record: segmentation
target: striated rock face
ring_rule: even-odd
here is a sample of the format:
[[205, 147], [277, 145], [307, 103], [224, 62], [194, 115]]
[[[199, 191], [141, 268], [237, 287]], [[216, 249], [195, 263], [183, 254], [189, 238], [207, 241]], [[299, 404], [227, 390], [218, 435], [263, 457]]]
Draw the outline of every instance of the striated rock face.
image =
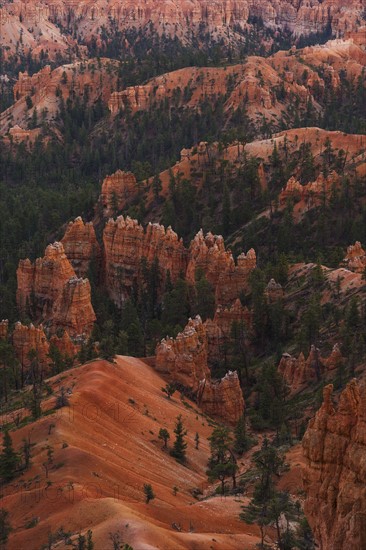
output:
[[0, 323], [0, 340], [6, 340], [8, 336], [9, 322], [8, 320], [2, 320]]
[[308, 358], [306, 360], [302, 352], [297, 358], [285, 353], [282, 357], [278, 367], [278, 370], [285, 380], [289, 387], [292, 395], [297, 393], [305, 388], [309, 383], [320, 380], [330, 371], [336, 370], [344, 360], [339, 347], [336, 343], [331, 353], [327, 358], [321, 357], [319, 349], [312, 345], [310, 351]]
[[205, 380], [201, 382], [198, 397], [198, 402], [204, 411], [211, 416], [217, 416], [226, 422], [232, 424], [236, 424], [244, 411], [244, 401], [237, 373], [229, 371], [221, 380], [210, 382]]
[[363, 273], [365, 269], [366, 265], [366, 253], [359, 241], [358, 241], [353, 245], [351, 245], [347, 248], [347, 252], [346, 256], [342, 262], [342, 265], [348, 269], [357, 273]]
[[229, 372], [222, 380], [212, 381], [210, 371], [208, 367], [208, 338], [205, 324], [203, 324], [201, 319], [198, 315], [194, 320], [190, 319], [183, 332], [178, 335], [176, 339], [169, 338], [163, 339], [156, 349], [156, 369], [164, 376], [189, 388], [196, 394], [198, 402], [204, 411], [229, 423], [235, 424], [244, 411], [244, 401], [237, 373]]
[[112, 175], [106, 177], [102, 184], [101, 194], [99, 198], [98, 205], [102, 210], [103, 216], [107, 218], [116, 215], [118, 211], [123, 210], [128, 200], [131, 200], [131, 197], [135, 196], [138, 190], [136, 179], [133, 173], [129, 172], [124, 172], [119, 170]]
[[90, 286], [88, 279], [78, 279], [72, 266], [66, 255], [62, 244], [56, 241], [53, 245], [49, 245], [46, 249], [44, 258], [38, 258], [34, 264], [28, 260], [20, 260], [17, 272], [18, 287], [17, 292], [17, 302], [19, 310], [24, 314], [29, 314], [33, 320], [46, 322], [52, 334], [58, 329], [66, 329], [72, 337], [88, 336], [91, 332], [95, 316], [91, 303]]
[[84, 279], [73, 276], [64, 286], [61, 294], [54, 307], [52, 317], [52, 324], [51, 331], [54, 332], [59, 329], [63, 329], [67, 331], [71, 337], [77, 338], [82, 337], [87, 337], [91, 334], [96, 317], [91, 302], [91, 289], [88, 279]]
[[163, 290], [168, 270], [173, 282], [177, 280], [181, 272], [185, 274], [187, 253], [184, 247], [183, 242], [171, 228], [166, 229], [158, 224], [149, 224], [146, 230], [136, 221], [128, 217], [119, 216], [116, 221], [110, 219], [106, 224], [103, 235], [105, 258], [105, 272], [107, 289], [111, 298], [116, 304], [120, 305], [130, 296], [133, 286], [137, 281], [142, 279], [143, 259], [150, 265], [156, 259], [158, 260], [160, 281], [159, 290]]
[[53, 344], [60, 352], [63, 356], [67, 356], [71, 358], [75, 357], [78, 351], [78, 347], [74, 344], [70, 337], [68, 332], [65, 330], [60, 338], [56, 335], [53, 335], [50, 340], [50, 344]]
[[211, 375], [209, 370], [207, 361], [208, 357], [207, 338], [205, 328], [200, 317], [198, 315], [194, 320], [190, 319], [183, 332], [179, 333], [176, 339], [170, 338], [163, 339], [156, 349], [156, 368], [162, 375], [167, 376], [170, 380], [175, 381], [197, 392], [201, 381], [206, 379], [210, 380]]
[[31, 365], [31, 361], [29, 357], [29, 352], [33, 350], [36, 352], [39, 365], [47, 372], [51, 366], [51, 361], [48, 355], [49, 351], [49, 343], [43, 329], [42, 325], [35, 327], [32, 323], [28, 326], [22, 325], [19, 321], [15, 325], [12, 340], [15, 353], [23, 369], [27, 369]]
[[17, 272], [17, 279], [18, 283], [17, 292], [17, 304], [20, 311], [24, 314], [30, 311], [33, 317], [37, 320], [40, 318], [47, 319], [52, 312], [53, 306], [60, 295], [65, 284], [75, 273], [66, 255], [62, 244], [58, 242], [47, 246], [44, 258], [38, 258], [33, 265], [29, 259], [19, 261]]
[[366, 548], [366, 523], [365, 518], [366, 500], [366, 386], [353, 379], [341, 394], [337, 407], [332, 404], [333, 385], [324, 387], [324, 402], [314, 418], [310, 421], [303, 439], [303, 450], [307, 465], [303, 468], [303, 479], [306, 497], [304, 510], [317, 542], [321, 550], [342, 550]]
[[77, 276], [82, 277], [86, 276], [92, 259], [99, 260], [101, 252], [99, 244], [96, 238], [94, 227], [92, 223], [84, 223], [81, 217], [77, 217], [74, 221], [69, 223], [65, 234], [61, 241], [66, 255], [68, 259], [71, 263]]

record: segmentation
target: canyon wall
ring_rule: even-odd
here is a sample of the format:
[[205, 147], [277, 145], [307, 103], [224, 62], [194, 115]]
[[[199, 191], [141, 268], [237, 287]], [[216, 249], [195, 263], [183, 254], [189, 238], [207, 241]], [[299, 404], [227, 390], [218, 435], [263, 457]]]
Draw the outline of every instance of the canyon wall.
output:
[[344, 389], [337, 405], [333, 404], [332, 385], [324, 387], [324, 403], [309, 424], [303, 439], [303, 451], [306, 462], [303, 472], [303, 481], [306, 494], [305, 513], [312, 529], [317, 543], [321, 550], [342, 550], [366, 548], [366, 385], [353, 379]]

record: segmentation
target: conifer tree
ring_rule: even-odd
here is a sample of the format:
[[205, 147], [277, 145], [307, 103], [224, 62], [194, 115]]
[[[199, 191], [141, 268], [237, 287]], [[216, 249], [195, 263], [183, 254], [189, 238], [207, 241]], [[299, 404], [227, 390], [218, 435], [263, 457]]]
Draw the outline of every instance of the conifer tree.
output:
[[176, 434], [176, 438], [174, 443], [173, 448], [170, 453], [177, 461], [182, 462], [186, 461], [186, 452], [187, 444], [185, 440], [185, 436], [187, 435], [187, 431], [185, 429], [183, 424], [182, 415], [179, 415], [177, 418], [175, 427], [174, 432]]
[[18, 465], [20, 460], [18, 454], [14, 450], [11, 437], [8, 431], [5, 431], [3, 441], [3, 448], [2, 453], [0, 456], [0, 478], [6, 482], [12, 480], [17, 470]]

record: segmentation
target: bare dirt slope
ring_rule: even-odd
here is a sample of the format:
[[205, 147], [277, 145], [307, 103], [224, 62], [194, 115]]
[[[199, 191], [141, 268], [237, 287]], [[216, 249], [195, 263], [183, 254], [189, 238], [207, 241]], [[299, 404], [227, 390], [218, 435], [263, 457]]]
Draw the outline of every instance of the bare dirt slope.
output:
[[[76, 534], [91, 529], [96, 550], [113, 548], [108, 533], [120, 531], [122, 538], [137, 550], [158, 548], [166, 550], [192, 549], [252, 549], [258, 540], [257, 528], [238, 521], [241, 503], [230, 497], [223, 499], [219, 497], [199, 502], [189, 493], [195, 486], [204, 491], [207, 487], [206, 466], [209, 453], [208, 437], [212, 430], [207, 419], [194, 409], [194, 404], [184, 404], [178, 392], [169, 401], [161, 390], [164, 382], [151, 367], [142, 361], [131, 357], [118, 357], [116, 364], [98, 360], [62, 374], [49, 381], [56, 391], [61, 385], [72, 389], [70, 405], [12, 433], [15, 448], [19, 448], [23, 438], [29, 435], [34, 446], [32, 452], [32, 466], [25, 474], [4, 488], [3, 507], [9, 511], [14, 531], [10, 537], [9, 550], [24, 548], [37, 550], [47, 542], [49, 532], [55, 533], [61, 527]], [[173, 444], [175, 418], [181, 413], [188, 432], [188, 466], [181, 466], [163, 450], [158, 435], [160, 427], [168, 427]], [[152, 483], [156, 498], [147, 505], [144, 500], [143, 483]], [[46, 478], [47, 445], [54, 449], [53, 459]], [[199, 451], [194, 448], [194, 437], [197, 431], [200, 436]], [[51, 397], [45, 405], [48, 410], [54, 407], [55, 398]], [[179, 490], [175, 497], [172, 490], [175, 485]], [[179, 525], [182, 531], [177, 531], [171, 524]], [[61, 541], [54, 548], [63, 548]]]

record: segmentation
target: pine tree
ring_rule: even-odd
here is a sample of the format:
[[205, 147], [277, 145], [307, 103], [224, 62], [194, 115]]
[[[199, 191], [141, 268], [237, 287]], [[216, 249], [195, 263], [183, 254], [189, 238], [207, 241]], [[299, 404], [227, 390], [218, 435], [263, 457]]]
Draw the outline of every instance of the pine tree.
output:
[[235, 428], [234, 435], [235, 435], [234, 450], [240, 455], [241, 455], [248, 450], [250, 444], [250, 440], [247, 435], [246, 430], [246, 417], [245, 412], [239, 419]]
[[156, 174], [153, 179], [152, 186], [153, 191], [155, 199], [158, 200], [159, 198], [160, 193], [162, 189], [162, 182], [158, 174]]
[[211, 455], [208, 464], [207, 476], [212, 480], [217, 479], [221, 481], [221, 494], [224, 494], [225, 490], [225, 479], [228, 477], [232, 477], [233, 481], [233, 487], [235, 490], [236, 484], [236, 474], [238, 467], [234, 456], [231, 450], [233, 440], [228, 428], [224, 427], [216, 427], [209, 438], [211, 451]]
[[9, 512], [6, 510], [2, 508], [1, 510], [0, 508], [0, 547], [5, 549], [5, 545], [8, 539], [9, 535], [12, 530], [11, 524], [10, 524], [8, 516], [9, 516]]
[[167, 447], [167, 443], [170, 438], [170, 435], [167, 429], [165, 428], [160, 428], [159, 433], [159, 439], [162, 439], [164, 443], [163, 448], [165, 448]]
[[145, 495], [145, 499], [146, 503], [147, 504], [156, 497], [155, 496], [155, 495], [151, 484], [146, 484], [145, 482], [143, 489]]
[[187, 444], [184, 438], [188, 434], [184, 427], [182, 419], [182, 414], [177, 417], [174, 433], [176, 434], [176, 438], [174, 443], [173, 448], [170, 453], [177, 461], [182, 462], [186, 461], [186, 452]]
[[17, 470], [19, 462], [19, 458], [18, 454], [14, 451], [11, 437], [8, 431], [5, 431], [3, 441], [3, 448], [2, 453], [0, 456], [0, 476], [2, 480], [7, 481], [12, 480]]

